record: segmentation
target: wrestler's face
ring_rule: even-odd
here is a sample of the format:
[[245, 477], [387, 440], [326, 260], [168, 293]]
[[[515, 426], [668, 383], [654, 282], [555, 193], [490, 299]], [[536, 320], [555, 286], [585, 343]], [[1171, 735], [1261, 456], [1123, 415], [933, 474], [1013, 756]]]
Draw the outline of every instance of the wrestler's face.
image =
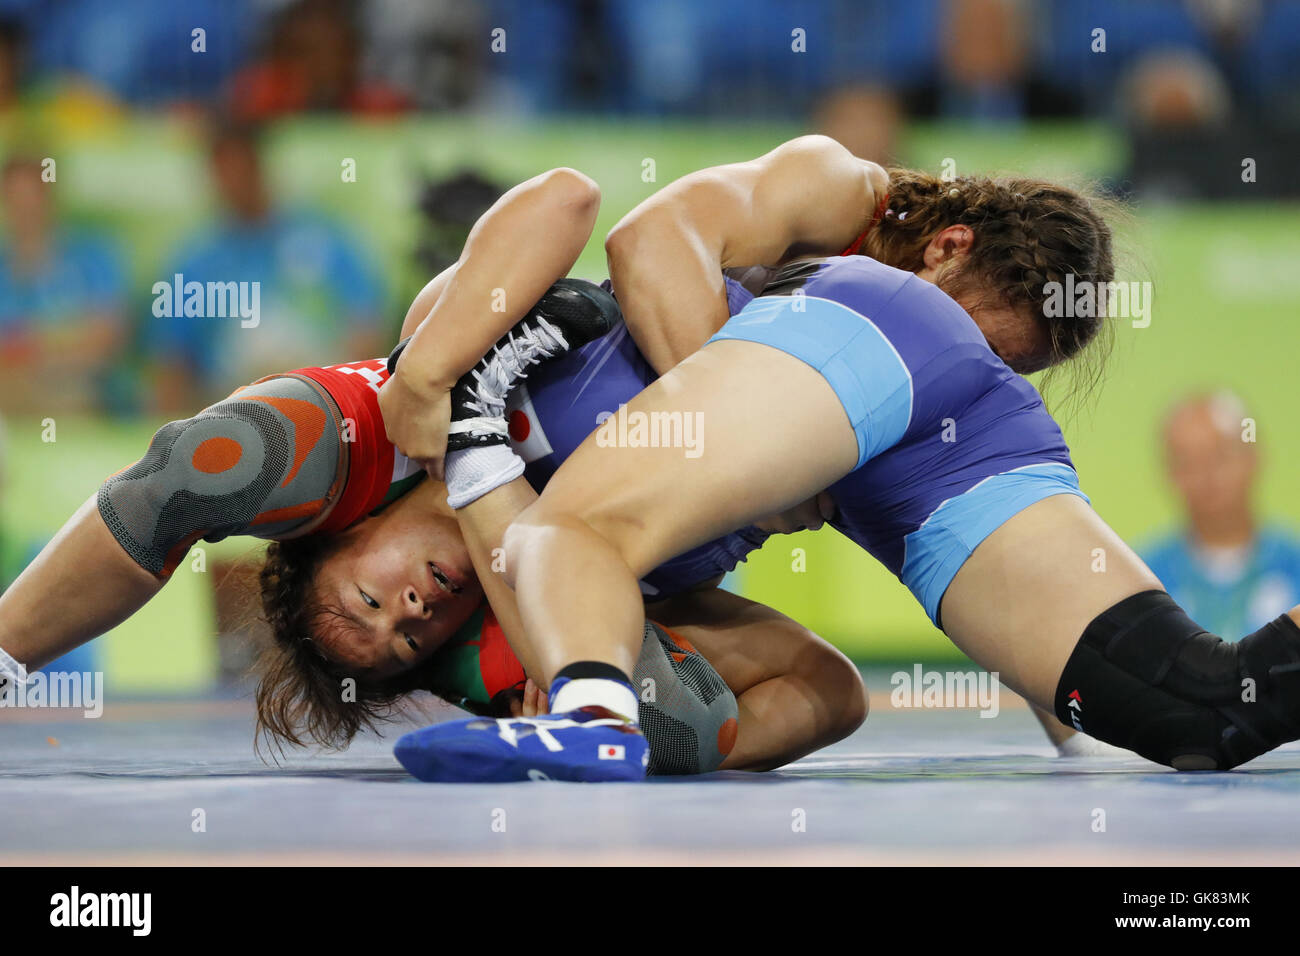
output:
[[1012, 370], [1023, 376], [1048, 368], [1052, 363], [1050, 338], [1048, 334], [1027, 310], [1015, 308], [1007, 304], [973, 299], [967, 303], [958, 295], [957, 300], [974, 320], [992, 351]]
[[967, 280], [963, 272], [974, 238], [974, 231], [969, 226], [955, 225], [943, 229], [933, 237], [923, 254], [923, 267], [915, 272], [917, 276], [938, 286], [962, 306], [976, 323], [992, 351], [1014, 371], [1023, 375], [1043, 370], [1053, 363], [1050, 335], [1031, 308], [1016, 308], [1000, 297], [990, 294]]
[[484, 596], [454, 517], [396, 511], [368, 519], [345, 532], [342, 546], [324, 561], [317, 576], [316, 593], [321, 603], [340, 612], [339, 626], [324, 627], [318, 641], [327, 657], [372, 678], [386, 678], [423, 662], [457, 631], [482, 602]]

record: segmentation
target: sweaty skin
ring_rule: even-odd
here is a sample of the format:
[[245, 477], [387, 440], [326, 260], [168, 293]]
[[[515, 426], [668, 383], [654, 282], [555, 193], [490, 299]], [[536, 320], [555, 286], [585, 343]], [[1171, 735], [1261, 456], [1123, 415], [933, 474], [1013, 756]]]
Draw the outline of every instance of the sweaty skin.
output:
[[[737, 696], [741, 722], [737, 743], [723, 767], [731, 769], [765, 769], [778, 766], [850, 734], [867, 716], [867, 696], [856, 668], [841, 653], [801, 625], [757, 603], [706, 586], [644, 609], [637, 593], [638, 622], [648, 614], [692, 642], [708, 658]], [[337, 600], [355, 591], [362, 578], [386, 583], [375, 608], [354, 608], [359, 618], [375, 631], [351, 645], [330, 643], [329, 654], [351, 661], [383, 648], [388, 667], [408, 666], [428, 657], [447, 636], [441, 632], [411, 633], [425, 623], [419, 594], [411, 595], [410, 573], [389, 574], [392, 561], [381, 553], [392, 543], [400, 551], [406, 542], [418, 543], [423, 526], [435, 529], [447, 510], [442, 485], [428, 484], [351, 531], [343, 547], [326, 561], [319, 580], [328, 600]], [[527, 640], [519, 620], [514, 595], [501, 572], [502, 537], [511, 523], [538, 495], [521, 477], [456, 512], [464, 543], [482, 589], [512, 647], [538, 688], [550, 686], [537, 649]], [[499, 278], [490, 271], [465, 269], [491, 246], [482, 243], [466, 251], [454, 280], [465, 300], [487, 299]], [[783, 531], [819, 526], [826, 515], [815, 500], [763, 521], [768, 530]], [[408, 312], [403, 335], [421, 328], [448, 278], [444, 274], [424, 288]], [[416, 379], [429, 377], [420, 366], [425, 356], [407, 351], [400, 368], [411, 362]], [[555, 278], [515, 272], [515, 281], [548, 285]], [[566, 248], [581, 247], [575, 236], [558, 240]], [[408, 636], [419, 646], [418, 652], [402, 648]], [[375, 522], [382, 532], [366, 531]]]
[[[708, 424], [708, 448], [702, 459], [688, 459], [673, 447], [602, 447], [590, 436], [559, 469], [541, 498], [513, 524], [505, 536], [507, 580], [514, 587], [528, 639], [536, 650], [548, 678], [575, 661], [600, 661], [630, 673], [636, 659], [641, 615], [638, 578], [670, 556], [759, 518], [794, 506], [826, 488], [852, 469], [857, 457], [856, 438], [838, 399], [817, 371], [783, 352], [749, 343], [716, 342], [694, 354], [628, 402], [628, 413], [656, 411], [700, 413]], [[773, 448], [782, 448], [780, 469], [771, 467]]]
[[[987, 669], [999, 671], [1000, 681], [1050, 713], [1059, 676], [1083, 631], [1097, 615], [1124, 598], [1145, 590], [1162, 588], [1160, 582], [1092, 508], [1076, 496], [1058, 495], [1035, 503], [1009, 519], [980, 544], [951, 581], [942, 603], [944, 630], [959, 648]], [[1106, 556], [1105, 572], [1093, 572], [1096, 548], [1102, 548]]]
[[[640, 616], [635, 579], [662, 559], [825, 488], [854, 468], [857, 450], [854, 433], [831, 386], [805, 363], [776, 349], [743, 341], [720, 341], [705, 347], [630, 401], [628, 414], [696, 410], [709, 422], [710, 445], [703, 467], [671, 448], [602, 448], [589, 438], [558, 471], [542, 496], [506, 533], [506, 558], [524, 624], [550, 675], [575, 661], [602, 661], [626, 671], [632, 666]], [[1039, 707], [1050, 710], [1064, 664], [1090, 621], [1123, 598], [1161, 584], [1123, 542], [1079, 497], [1060, 495], [1044, 499], [1015, 515], [982, 542], [952, 581], [941, 604], [945, 629], [962, 649]], [[1094, 574], [1091, 562], [1098, 547], [1107, 553], [1107, 572]], [[780, 449], [781, 468], [770, 467], [774, 449]], [[1289, 613], [1300, 622], [1300, 607]]]
[[[474, 226], [454, 273], [438, 285], [438, 296], [417, 328], [396, 373], [380, 392], [380, 405], [391, 442], [410, 459], [423, 465], [434, 478], [441, 478], [450, 416], [450, 392], [459, 377], [477, 362], [547, 290], [555, 278], [567, 274], [585, 245], [599, 207], [599, 189], [593, 181], [572, 169], [556, 169], [508, 191]], [[546, 235], [546, 241], [529, 243], [527, 254], [501, 254], [517, 245], [518, 236]]]
[[[537, 494], [519, 479], [453, 515], [446, 506], [444, 488], [428, 481], [377, 515], [345, 531], [337, 571], [321, 578], [329, 599], [357, 618], [376, 620], [372, 634], [360, 634], [357, 646], [327, 648], [360, 667], [390, 674], [432, 654], [478, 602], [479, 580], [508, 632], [520, 633], [510, 591], [491, 567], [506, 527]], [[741, 716], [739, 737], [725, 767], [764, 770], [846, 736], [864, 720], [867, 706], [865, 689], [853, 665], [829, 644], [772, 610], [710, 587], [656, 605], [655, 614], [709, 656], [737, 695]], [[157, 593], [167, 579], [139, 568], [106, 527], [92, 496], [0, 600], [0, 645], [32, 670], [122, 622]], [[412, 305], [402, 334], [409, 334], [435, 316], [465, 332], [464, 311], [492, 322], [481, 335], [489, 344], [541, 293], [563, 270], [551, 259], [575, 256], [590, 232], [589, 207], [573, 193], [577, 179], [562, 175], [538, 178], [524, 203], [494, 207], [492, 213], [509, 227], [481, 228], [462, 261], [431, 281]], [[500, 270], [482, 264], [505, 257], [514, 262], [507, 313], [486, 313], [469, 305], [488, 301], [500, 282]], [[516, 236], [544, 223], [551, 239], [541, 263], [517, 248]], [[825, 516], [814, 509], [797, 508], [771, 519], [773, 531], [818, 525]], [[456, 583], [458, 595], [441, 594], [422, 574], [428, 560], [438, 563]], [[434, 356], [440, 364], [423, 381], [447, 380], [447, 351]], [[516, 650], [529, 673], [540, 673], [522, 642]], [[416, 368], [421, 352], [408, 352], [403, 368]], [[453, 540], [453, 521], [459, 523], [465, 541]], [[445, 295], [454, 283], [459, 307]], [[382, 536], [385, 548], [370, 547]]]
[[[430, 389], [436, 394], [420, 420], [433, 416], [432, 430], [446, 429], [445, 388], [437, 383], [455, 382], [575, 260], [589, 234], [597, 196], [589, 179], [571, 170], [554, 170], [521, 184], [496, 203], [478, 223], [460, 263], [434, 279], [417, 301], [428, 329], [416, 354], [424, 356], [425, 379], [408, 382], [419, 395]], [[0, 647], [31, 671], [120, 624], [156, 595], [166, 581], [143, 569], [126, 553], [105, 524], [91, 496], [0, 598]], [[491, 291], [508, 279], [511, 293], [506, 313], [491, 310]], [[518, 235], [551, 234], [551, 242], [518, 246]], [[471, 258], [475, 264], [458, 283], [459, 268]], [[509, 258], [510, 265], [494, 271], [489, 263]], [[383, 389], [390, 401], [399, 400], [399, 391]], [[441, 331], [442, 351], [426, 343], [437, 343]]]
[[484, 592], [480, 585], [456, 515], [447, 505], [444, 486], [426, 480], [384, 510], [338, 534], [339, 550], [325, 562], [316, 579], [316, 592], [322, 602], [344, 614], [356, 627], [324, 630], [314, 639], [328, 656], [376, 679], [391, 676], [426, 660], [455, 633], [482, 603]]
[[779, 266], [802, 256], [839, 254], [863, 234], [888, 191], [888, 175], [880, 165], [859, 159], [830, 137], [811, 135], [793, 139], [754, 160], [703, 169], [676, 180], [636, 207], [616, 225], [605, 240], [611, 279], [633, 339], [652, 366], [661, 374], [697, 350], [728, 318], [721, 270], [732, 267]]
[[[429, 659], [464, 622], [486, 594], [498, 621], [529, 676], [543, 673], [523, 642], [514, 597], [499, 570], [501, 537], [508, 526], [538, 495], [521, 477], [497, 489], [455, 513], [447, 507], [444, 487], [429, 480], [377, 515], [344, 532], [342, 546], [317, 579], [323, 600], [346, 608], [361, 626], [320, 635], [316, 640], [328, 656], [375, 677], [390, 676]], [[641, 613], [675, 632], [699, 650], [733, 691], [739, 708], [738, 737], [722, 769], [763, 770], [779, 766], [845, 737], [859, 726], [867, 715], [867, 695], [856, 667], [840, 651], [798, 623], [768, 607], [708, 585], [646, 606]], [[462, 590], [447, 596], [420, 582], [422, 562], [433, 554]], [[539, 676], [532, 681], [531, 704], [519, 709], [525, 716], [537, 713], [549, 683]], [[363, 591], [379, 606], [371, 608], [359, 595]]]

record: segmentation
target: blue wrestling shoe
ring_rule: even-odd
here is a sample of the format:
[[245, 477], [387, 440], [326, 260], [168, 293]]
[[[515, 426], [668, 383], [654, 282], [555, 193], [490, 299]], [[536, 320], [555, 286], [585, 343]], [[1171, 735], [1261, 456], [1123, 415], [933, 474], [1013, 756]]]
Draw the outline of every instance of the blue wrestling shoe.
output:
[[393, 753], [410, 774], [425, 782], [510, 782], [534, 780], [558, 780], [588, 782], [643, 780], [649, 756], [647, 741], [637, 727], [604, 707], [588, 706], [572, 711], [529, 718], [473, 718], [439, 724], [406, 734], [398, 740]]

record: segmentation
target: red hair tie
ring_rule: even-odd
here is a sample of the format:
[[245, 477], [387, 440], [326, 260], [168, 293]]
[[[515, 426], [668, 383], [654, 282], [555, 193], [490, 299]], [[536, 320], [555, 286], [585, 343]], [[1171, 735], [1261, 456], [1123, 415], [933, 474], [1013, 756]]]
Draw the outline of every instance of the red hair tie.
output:
[[868, 225], [863, 231], [845, 251], [841, 253], [841, 256], [853, 255], [858, 253], [867, 236], [877, 223], [883, 218], [888, 205], [889, 197], [887, 193], [879, 202]]

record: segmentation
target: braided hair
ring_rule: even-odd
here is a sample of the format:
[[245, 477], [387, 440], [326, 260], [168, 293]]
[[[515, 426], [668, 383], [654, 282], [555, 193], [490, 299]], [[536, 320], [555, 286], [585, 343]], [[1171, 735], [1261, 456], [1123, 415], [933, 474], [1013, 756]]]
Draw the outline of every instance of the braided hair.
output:
[[891, 168], [889, 199], [882, 216], [863, 244], [862, 253], [901, 269], [914, 272], [924, 268], [924, 251], [935, 234], [952, 225], [968, 225], [975, 236], [962, 270], [941, 283], [950, 294], [956, 288], [981, 288], [991, 291], [1013, 306], [1029, 312], [1048, 335], [1052, 367], [1079, 356], [1090, 343], [1099, 342], [1097, 366], [1091, 370], [1089, 387], [1097, 383], [1109, 338], [1100, 334], [1106, 326], [1104, 315], [1061, 316], [1043, 307], [1050, 294], [1048, 283], [1064, 283], [1067, 274], [1072, 274], [1076, 283], [1111, 283], [1115, 273], [1111, 229], [1101, 211], [1114, 215], [1114, 203], [1055, 183], [1029, 178], [960, 177], [950, 181], [916, 170]]

